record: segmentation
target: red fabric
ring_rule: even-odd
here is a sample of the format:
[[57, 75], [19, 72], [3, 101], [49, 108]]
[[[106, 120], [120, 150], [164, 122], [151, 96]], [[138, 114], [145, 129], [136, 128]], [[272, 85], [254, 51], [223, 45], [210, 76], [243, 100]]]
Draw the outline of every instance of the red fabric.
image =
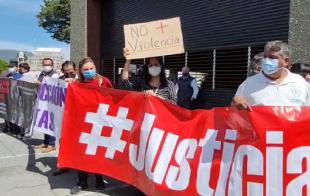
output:
[[[101, 87], [106, 88], [113, 88], [113, 86], [111, 82], [108, 78], [102, 76], [102, 78]], [[96, 87], [100, 86], [99, 83], [99, 79], [92, 79], [94, 80], [86, 81], [84, 83], [94, 87]]]
[[[309, 195], [310, 144], [310, 107], [254, 107], [252, 112], [238, 111], [234, 108], [217, 108], [210, 110], [203, 110], [189, 111], [154, 97], [146, 96], [142, 93], [97, 88], [77, 83], [69, 86], [67, 93], [62, 130], [62, 137], [58, 159], [60, 167], [72, 168], [105, 175], [124, 181], [137, 187], [148, 195], [211, 195], [206, 192], [227, 195], [230, 189], [233, 195], [261, 194], [256, 189], [261, 187], [262, 195], [304, 195]], [[109, 107], [106, 115], [114, 117], [118, 115], [120, 107], [128, 108], [127, 119], [131, 119], [133, 123], [131, 132], [124, 130], [120, 138], [126, 142], [123, 152], [116, 151], [113, 158], [106, 158], [108, 148], [99, 146], [94, 155], [86, 154], [87, 144], [81, 142], [82, 134], [89, 134], [97, 127], [92, 124], [96, 121], [85, 122], [87, 114], [97, 113], [99, 104], [105, 104]], [[135, 168], [129, 159], [140, 155], [131, 156], [129, 148], [133, 145], [140, 147], [141, 127], [146, 114], [154, 115], [155, 120], [147, 140], [147, 154], [140, 169]], [[184, 186], [173, 183], [169, 185], [168, 175], [174, 169], [180, 169], [176, 179], [181, 178]], [[193, 148], [185, 148], [186, 155], [179, 163], [176, 155], [181, 152], [182, 145], [191, 142]], [[112, 128], [104, 127], [100, 135], [107, 138], [111, 138]], [[271, 142], [281, 142], [277, 144], [266, 144], [266, 133], [271, 134], [276, 133], [276, 137], [268, 137]], [[211, 145], [213, 141], [209, 139], [203, 142], [206, 134], [214, 135], [217, 145]], [[202, 164], [210, 164], [210, 178], [206, 178], [209, 169], [202, 168]], [[227, 177], [222, 171], [221, 166], [228, 166]], [[101, 122], [109, 120], [100, 114], [99, 121]], [[159, 142], [159, 146], [154, 145], [150, 149], [151, 143]], [[236, 133], [236, 140], [232, 139], [233, 135], [227, 133]], [[155, 175], [148, 175], [149, 167]], [[283, 133], [283, 142], [277, 137]], [[154, 160], [150, 159], [152, 153], [156, 153]], [[240, 181], [242, 187], [238, 187], [238, 176]], [[111, 123], [112, 127], [121, 125]], [[180, 163], [184, 164], [181, 170]], [[167, 167], [163, 163], [167, 161]], [[174, 190], [177, 186], [180, 190]], [[216, 150], [211, 149], [216, 146]], [[228, 149], [232, 149], [230, 154]], [[208, 156], [212, 157], [208, 161]], [[193, 156], [190, 155], [193, 150]]]
[[113, 86], [111, 82], [108, 78], [104, 77], [102, 77], [103, 81], [102, 82], [102, 86], [106, 87], [107, 88], [113, 88]]

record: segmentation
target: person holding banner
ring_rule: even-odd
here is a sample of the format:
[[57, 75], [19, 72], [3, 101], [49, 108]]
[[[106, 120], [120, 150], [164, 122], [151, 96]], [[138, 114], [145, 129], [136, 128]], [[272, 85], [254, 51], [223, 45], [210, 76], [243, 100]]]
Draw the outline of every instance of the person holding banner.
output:
[[42, 66], [43, 70], [39, 75], [37, 79], [38, 81], [36, 82], [40, 83], [42, 82], [44, 77], [60, 78], [59, 77], [59, 76], [54, 69], [54, 63], [52, 59], [50, 58], [44, 58], [42, 61]]
[[[59, 76], [53, 68], [54, 66], [53, 60], [50, 58], [45, 58], [42, 60], [42, 64], [43, 70], [38, 77], [36, 82], [40, 84], [43, 80], [44, 76], [45, 77], [59, 78]], [[36, 148], [42, 148], [42, 153], [47, 153], [56, 150], [55, 145], [55, 137], [51, 136], [47, 134], [44, 134], [44, 139], [43, 144], [41, 144], [33, 147]]]
[[[9, 66], [8, 64], [8, 69], [3, 71], [0, 76], [2, 78], [11, 78], [11, 80], [16, 73], [17, 69], [17, 63], [15, 62], [10, 62]], [[5, 133], [13, 133], [15, 128], [14, 124], [9, 121], [5, 120], [5, 127], [4, 127], [2, 132]]]
[[271, 41], [266, 44], [264, 50], [264, 57], [262, 61], [262, 72], [248, 78], [240, 85], [232, 102], [238, 109], [251, 110], [251, 106], [256, 106], [260, 105], [265, 106], [310, 106], [310, 88], [306, 81], [299, 75], [290, 72], [287, 68], [290, 62], [290, 48], [287, 43], [280, 41]]
[[[160, 58], [156, 57], [152, 57], [145, 60], [146, 64], [142, 66], [142, 71], [140, 77], [133, 79], [129, 78], [129, 66], [132, 60], [126, 60], [124, 67], [122, 71], [120, 86], [121, 89], [125, 89], [145, 92], [146, 95], [155, 96], [174, 104], [176, 104], [177, 100], [176, 92], [174, 83], [166, 79], [165, 68], [164, 64]], [[136, 196], [142, 196], [146, 194], [134, 187], [132, 187], [134, 191]], [[129, 49], [124, 48], [123, 52], [125, 59], [129, 54]]]
[[13, 77], [17, 72], [18, 67], [16, 62], [14, 61], [12, 62], [10, 62], [9, 66], [8, 64], [8, 69], [3, 71], [3, 73], [2, 71], [0, 77], [5, 78], [13, 78]]
[[21, 75], [21, 76], [18, 80], [24, 81], [32, 83], [35, 81], [35, 75], [31, 74], [30, 71], [30, 67], [28, 63], [21, 63], [19, 66], [19, 72]]
[[63, 74], [59, 79], [65, 80], [66, 82], [70, 82], [69, 83], [74, 81], [76, 77], [76, 64], [72, 61], [65, 61], [62, 65], [62, 66], [61, 70]]
[[[145, 94], [155, 96], [165, 100], [174, 104], [176, 104], [177, 97], [176, 95], [175, 86], [173, 82], [167, 80], [165, 72], [165, 68], [164, 64], [160, 58], [156, 57], [146, 58], [146, 64], [142, 68], [141, 77], [137, 78], [134, 80], [130, 80], [129, 75], [129, 66], [131, 61], [127, 59], [122, 72], [120, 86], [121, 89], [126, 89], [145, 92]], [[125, 59], [129, 54], [129, 50], [125, 48], [124, 53]]]
[[[63, 74], [59, 79], [64, 80], [68, 83], [74, 82], [76, 77], [76, 66], [75, 62], [71, 61], [65, 61], [62, 65], [62, 66], [61, 70]], [[68, 171], [68, 169], [66, 168], [58, 168], [53, 172], [53, 176], [57, 176], [62, 174]]]
[[[88, 84], [88, 85], [95, 86], [103, 88], [113, 88], [112, 84], [109, 79], [105, 77], [98, 74], [96, 70], [96, 67], [93, 61], [90, 57], [86, 57], [79, 62], [79, 73], [78, 71], [79, 77], [78, 82]], [[88, 188], [87, 178], [88, 180], [88, 173], [83, 171], [78, 171], [78, 181], [76, 185], [71, 189], [70, 193], [72, 194], [76, 194], [83, 190], [84, 190]], [[96, 189], [98, 190], [102, 190], [106, 187], [100, 174], [96, 174]]]

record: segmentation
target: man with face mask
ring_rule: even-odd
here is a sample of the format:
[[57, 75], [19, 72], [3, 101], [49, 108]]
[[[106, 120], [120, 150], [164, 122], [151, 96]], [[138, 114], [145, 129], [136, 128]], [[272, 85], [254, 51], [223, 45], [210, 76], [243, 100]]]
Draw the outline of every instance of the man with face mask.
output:
[[177, 104], [182, 107], [187, 109], [191, 109], [191, 103], [195, 98], [196, 100], [199, 91], [196, 79], [189, 74], [190, 70], [189, 67], [185, 66], [182, 69], [182, 75], [177, 81], [176, 90], [177, 88]]
[[[64, 80], [69, 83], [75, 81], [76, 77], [76, 64], [72, 61], [65, 61], [62, 65], [62, 66], [61, 70], [63, 74], [59, 79]], [[68, 171], [68, 169], [66, 168], [58, 168], [53, 172], [53, 176], [57, 176], [62, 174]]]
[[62, 64], [62, 68], [61, 70], [63, 74], [59, 79], [66, 80], [64, 81], [70, 82], [74, 81], [76, 77], [76, 64], [72, 61], [66, 61]]
[[59, 76], [54, 69], [53, 60], [50, 58], [44, 58], [42, 61], [42, 66], [43, 70], [40, 74], [37, 79], [39, 82], [40, 83], [42, 82], [44, 77], [48, 77], [59, 78]]
[[17, 64], [16, 62], [12, 62], [8, 65], [7, 70], [5, 70], [2, 72], [1, 73], [0, 77], [5, 78], [13, 78], [13, 77], [17, 72]]
[[[43, 70], [40, 74], [37, 79], [39, 84], [40, 83], [42, 82], [44, 77], [60, 78], [59, 77], [59, 76], [53, 68], [53, 60], [50, 58], [45, 58], [42, 60], [42, 64]], [[43, 144], [32, 146], [35, 148], [42, 149], [42, 153], [47, 153], [56, 150], [55, 145], [55, 137], [45, 134], [44, 135], [44, 139]]]
[[244, 109], [251, 110], [251, 106], [259, 106], [257, 105], [266, 106], [306, 106], [310, 105], [310, 89], [308, 84], [300, 75], [292, 73], [286, 68], [289, 67], [290, 59], [290, 50], [289, 45], [281, 41], [271, 41], [266, 44], [264, 50], [264, 58], [262, 61], [262, 72], [245, 80], [239, 87], [234, 98], [233, 97], [232, 103], [239, 109]]

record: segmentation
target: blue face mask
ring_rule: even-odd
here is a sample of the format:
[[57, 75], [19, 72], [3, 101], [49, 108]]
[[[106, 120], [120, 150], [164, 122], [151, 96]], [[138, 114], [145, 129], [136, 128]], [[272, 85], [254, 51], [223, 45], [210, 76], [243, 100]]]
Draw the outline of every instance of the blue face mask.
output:
[[88, 71], [83, 71], [83, 75], [86, 80], [91, 80], [91, 79], [95, 78], [96, 74], [96, 70], [86, 70]]
[[264, 58], [262, 61], [262, 68], [263, 72], [267, 75], [270, 75], [275, 73], [280, 70], [280, 67], [278, 65], [279, 62], [278, 59]]

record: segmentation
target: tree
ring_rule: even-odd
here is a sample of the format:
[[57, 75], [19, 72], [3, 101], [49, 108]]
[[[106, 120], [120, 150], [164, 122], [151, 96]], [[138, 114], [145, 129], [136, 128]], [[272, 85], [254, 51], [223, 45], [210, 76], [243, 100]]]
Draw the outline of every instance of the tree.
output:
[[49, 33], [51, 33], [53, 38], [59, 41], [64, 41], [62, 42], [70, 43], [70, 0], [44, 0], [44, 4], [41, 7], [41, 9], [37, 16], [39, 24], [39, 26], [43, 28]]
[[0, 73], [5, 70], [7, 69], [8, 63], [5, 61], [1, 59], [0, 60]]

